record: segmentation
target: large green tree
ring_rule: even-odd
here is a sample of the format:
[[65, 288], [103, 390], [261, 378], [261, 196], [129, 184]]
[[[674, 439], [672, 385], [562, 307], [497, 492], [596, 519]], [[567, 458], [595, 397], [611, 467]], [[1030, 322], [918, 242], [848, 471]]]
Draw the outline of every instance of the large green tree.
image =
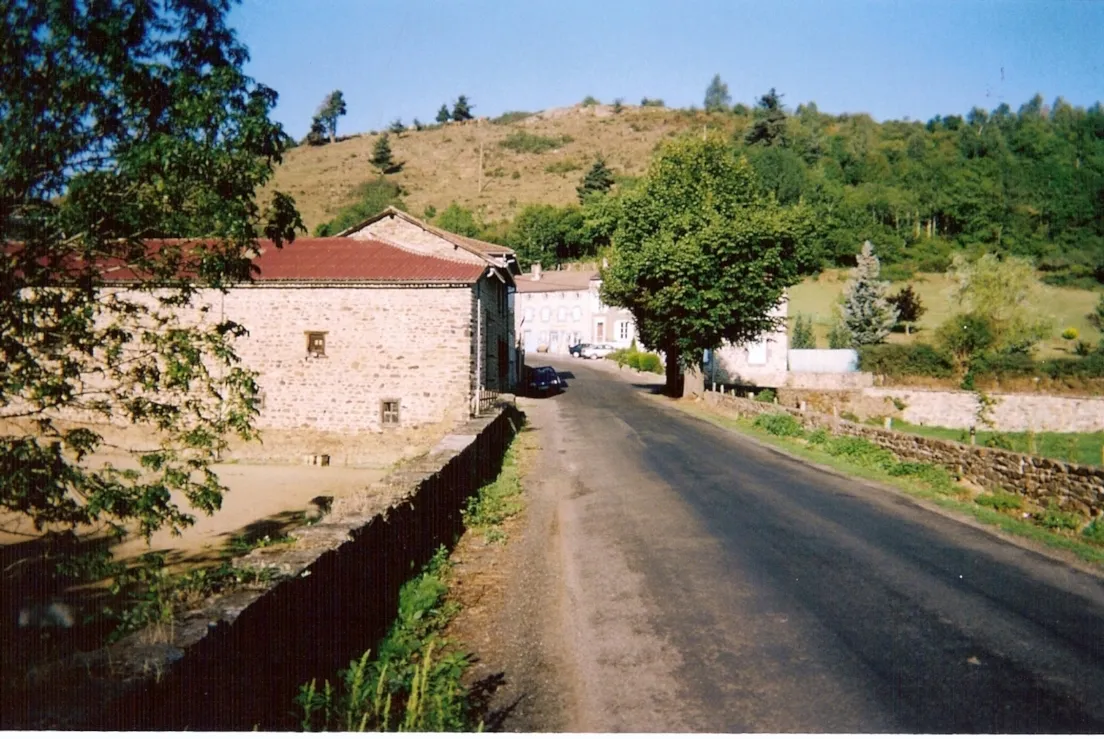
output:
[[631, 310], [643, 344], [666, 353], [667, 392], [679, 392], [681, 366], [699, 366], [704, 351], [728, 342], [742, 343], [754, 341], [780, 324], [770, 313], [782, 298], [785, 290], [799, 280], [813, 221], [803, 206], [784, 207], [763, 192], [750, 165], [717, 136], [686, 138], [663, 145], [640, 186], [623, 198], [621, 219], [614, 235], [608, 268], [603, 271], [602, 300]]
[[[277, 192], [264, 210], [255, 201], [290, 140], [270, 116], [277, 94], [243, 74], [247, 53], [226, 24], [227, 0], [167, 0], [157, 3], [104, 0], [80, 3], [15, 0], [4, 3], [0, 38], [0, 376], [0, 507], [47, 531], [105, 523], [115, 535], [127, 530], [147, 536], [160, 527], [179, 528], [193, 522], [182, 501], [208, 513], [219, 507], [224, 489], [210, 467], [233, 435], [251, 439], [257, 407], [254, 375], [240, 365], [233, 346], [244, 327], [199, 309], [196, 290], [250, 279], [250, 253], [262, 235], [286, 242], [301, 225], [292, 199]], [[138, 444], [107, 448], [104, 433], [116, 422], [135, 424], [146, 437]], [[133, 454], [133, 465], [110, 465], [90, 456], [101, 451]], [[126, 291], [104, 283], [105, 273], [127, 280]], [[160, 237], [193, 237], [184, 243]]]

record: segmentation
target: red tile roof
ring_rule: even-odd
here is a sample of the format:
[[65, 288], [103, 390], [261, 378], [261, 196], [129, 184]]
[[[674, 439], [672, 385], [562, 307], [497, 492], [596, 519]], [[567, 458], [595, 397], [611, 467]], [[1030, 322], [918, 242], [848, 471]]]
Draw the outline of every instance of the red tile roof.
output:
[[363, 241], [337, 237], [323, 238], [300, 238], [278, 250], [270, 242], [260, 241], [262, 254], [252, 261], [260, 271], [253, 276], [258, 282], [310, 280], [356, 280], [386, 282], [450, 282], [475, 283], [487, 268], [486, 264], [481, 265], [455, 261], [414, 253], [374, 240]]

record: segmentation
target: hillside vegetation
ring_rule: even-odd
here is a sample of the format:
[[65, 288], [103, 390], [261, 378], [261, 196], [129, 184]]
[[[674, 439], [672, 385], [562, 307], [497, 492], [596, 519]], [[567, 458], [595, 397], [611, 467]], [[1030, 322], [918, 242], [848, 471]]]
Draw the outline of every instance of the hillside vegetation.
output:
[[[440, 212], [452, 203], [473, 212], [485, 238], [511, 242], [524, 258], [558, 261], [595, 250], [587, 244], [549, 250], [543, 238], [541, 248], [551, 254], [526, 254], [526, 238], [502, 226], [533, 203], [562, 206], [577, 202], [575, 187], [599, 155], [623, 184], [644, 173], [657, 144], [668, 137], [720, 129], [755, 168], [763, 185], [784, 204], [803, 201], [814, 210], [819, 226], [815, 249], [823, 266], [851, 266], [858, 246], [867, 238], [874, 243], [890, 278], [903, 278], [916, 271], [943, 272], [954, 251], [1007, 253], [1032, 258], [1050, 283], [1090, 287], [1104, 280], [1104, 112], [1099, 105], [1077, 109], [1059, 98], [1048, 107], [1038, 95], [1015, 111], [1005, 104], [990, 112], [976, 107], [965, 115], [938, 116], [927, 122], [903, 121], [876, 122], [865, 114], [823, 114], [812, 102], [788, 110], [773, 89], [753, 106], [714, 107], [714, 112], [590, 104], [529, 115], [521, 113], [391, 133], [390, 142], [398, 172], [386, 178], [402, 187], [404, 205], [417, 215]], [[360, 135], [326, 146], [300, 146], [289, 154], [270, 186], [291, 192], [311, 230], [355, 200], [355, 187], [379, 175], [369, 162], [380, 135]], [[562, 227], [561, 239], [579, 239], [575, 230]]]

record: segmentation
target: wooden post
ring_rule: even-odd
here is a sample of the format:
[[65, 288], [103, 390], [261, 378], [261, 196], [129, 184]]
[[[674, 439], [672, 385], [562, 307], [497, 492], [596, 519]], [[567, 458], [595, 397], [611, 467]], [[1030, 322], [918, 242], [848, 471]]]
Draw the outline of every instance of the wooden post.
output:
[[969, 435], [970, 445], [976, 445], [976, 428], [972, 425], [969, 430]]

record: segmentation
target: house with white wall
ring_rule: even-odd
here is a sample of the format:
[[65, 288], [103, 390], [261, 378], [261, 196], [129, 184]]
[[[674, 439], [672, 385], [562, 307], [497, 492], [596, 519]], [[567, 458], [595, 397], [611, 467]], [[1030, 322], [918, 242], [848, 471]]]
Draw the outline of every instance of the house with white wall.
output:
[[711, 365], [703, 368], [706, 382], [767, 387], [781, 387], [787, 385], [788, 369], [788, 334], [786, 322], [788, 314], [788, 296], [784, 296], [780, 303], [769, 313], [772, 317], [782, 319], [778, 329], [762, 336], [758, 341], [742, 345], [727, 344], [713, 353], [715, 360]]
[[596, 270], [542, 270], [541, 264], [533, 264], [529, 272], [516, 276], [515, 332], [526, 353], [547, 352], [553, 354], [567, 354], [571, 346], [580, 343], [607, 343], [628, 348], [636, 334], [632, 315], [626, 310], [603, 304], [600, 297], [601, 278]]

